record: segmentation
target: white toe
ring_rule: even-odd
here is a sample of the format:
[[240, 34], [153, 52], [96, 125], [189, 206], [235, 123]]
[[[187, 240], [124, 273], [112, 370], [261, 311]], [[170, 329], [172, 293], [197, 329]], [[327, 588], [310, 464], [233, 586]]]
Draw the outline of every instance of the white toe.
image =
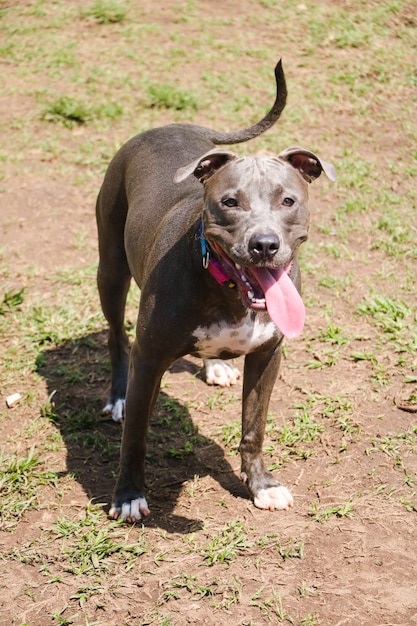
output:
[[112, 418], [115, 422], [122, 422], [124, 418], [125, 406], [125, 399], [119, 399], [114, 403], [109, 403], [103, 408], [103, 413], [107, 414], [111, 414]]
[[[124, 503], [122, 504], [121, 515], [121, 519], [126, 520], [131, 518], [131, 503]], [[139, 520], [141, 518], [139, 517], [135, 518]]]
[[118, 519], [120, 514], [120, 509], [119, 509], [116, 507], [112, 506], [109, 511], [109, 517], [111, 517], [113, 519]]
[[125, 399], [118, 399], [115, 404], [112, 411], [112, 419], [116, 422], [120, 422], [123, 420], [125, 411]]

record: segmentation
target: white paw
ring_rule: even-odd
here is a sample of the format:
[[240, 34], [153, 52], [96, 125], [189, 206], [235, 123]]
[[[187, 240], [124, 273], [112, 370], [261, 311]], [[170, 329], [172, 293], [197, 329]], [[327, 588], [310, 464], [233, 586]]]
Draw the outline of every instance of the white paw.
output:
[[112, 419], [116, 422], [122, 422], [124, 418], [125, 406], [125, 399], [118, 399], [114, 404], [108, 403], [104, 408], [102, 413], [112, 414]]
[[254, 499], [255, 506], [261, 509], [274, 510], [286, 510], [293, 506], [294, 500], [289, 490], [283, 485], [260, 490]]
[[114, 520], [120, 519], [132, 523], [140, 521], [143, 516], [147, 517], [150, 513], [145, 497], [141, 497], [129, 502], [123, 503], [121, 507], [112, 506], [109, 512], [109, 516]]
[[207, 384], [212, 385], [218, 385], [222, 387], [228, 387], [234, 385], [240, 377], [240, 373], [238, 369], [233, 366], [230, 362], [214, 359], [204, 360], [206, 379]]

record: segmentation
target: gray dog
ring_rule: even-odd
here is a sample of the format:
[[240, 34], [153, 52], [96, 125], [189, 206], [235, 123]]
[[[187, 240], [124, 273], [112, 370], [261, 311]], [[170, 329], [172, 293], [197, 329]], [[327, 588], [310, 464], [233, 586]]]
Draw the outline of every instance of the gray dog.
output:
[[[276, 156], [241, 157], [216, 145], [245, 142], [261, 134], [276, 122], [285, 106], [287, 93], [284, 75], [280, 61], [275, 68], [277, 91], [275, 103], [264, 119], [247, 129], [225, 133], [190, 124], [173, 124], [139, 134], [126, 143], [118, 152], [110, 164], [97, 200], [97, 215], [100, 259], [98, 273], [98, 285], [104, 314], [109, 324], [109, 344], [112, 372], [110, 400], [106, 408], [115, 421], [124, 421], [120, 468], [109, 516], [135, 522], [150, 514], [144, 490], [147, 430], [163, 374], [176, 359], [188, 354], [204, 358], [207, 382], [226, 386], [235, 382], [239, 372], [225, 361], [245, 354], [242, 410], [241, 475], [256, 506], [263, 509], [286, 509], [294, 503], [289, 490], [278, 482], [264, 466], [262, 448], [269, 400], [278, 373], [283, 336], [294, 337], [303, 330], [305, 311], [300, 294], [300, 272], [296, 257], [298, 246], [307, 239], [309, 220], [307, 204], [308, 185], [324, 171], [330, 180], [335, 181], [334, 167], [301, 147], [290, 148]], [[132, 275], [142, 291], [135, 340], [129, 354], [129, 343], [124, 327], [125, 302]]]

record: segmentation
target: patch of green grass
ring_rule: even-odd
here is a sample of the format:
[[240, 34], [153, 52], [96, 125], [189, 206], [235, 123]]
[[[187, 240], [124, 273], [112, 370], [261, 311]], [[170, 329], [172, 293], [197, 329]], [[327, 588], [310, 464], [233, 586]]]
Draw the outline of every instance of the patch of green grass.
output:
[[327, 327], [321, 331], [317, 338], [320, 341], [328, 342], [339, 346], [349, 342], [349, 340], [344, 333], [343, 329], [329, 321]]
[[342, 393], [335, 396], [326, 396], [317, 394], [310, 397], [310, 402], [313, 406], [317, 404], [317, 411], [325, 417], [337, 417], [344, 416], [352, 413], [353, 406], [347, 395]]
[[103, 324], [101, 315], [98, 309], [95, 313], [89, 313], [86, 309], [78, 308], [74, 302], [67, 301], [63, 304], [61, 308], [57, 308], [49, 305], [42, 305], [36, 306], [29, 310], [26, 321], [26, 330], [31, 333], [32, 340], [39, 345], [44, 345], [53, 344], [58, 345], [69, 340], [75, 340], [77, 336], [83, 336], [102, 328]]
[[[323, 422], [323, 418], [332, 420], [331, 429], [333, 424], [342, 432], [344, 437], [348, 435], [354, 436], [360, 432], [360, 426], [354, 421], [354, 412], [352, 403], [346, 395], [342, 393], [335, 396], [328, 396], [320, 394], [311, 394], [306, 403], [298, 403], [294, 404], [295, 413], [292, 426], [286, 423], [281, 427], [276, 429], [267, 428], [267, 432], [273, 441], [281, 445], [285, 445], [290, 455], [306, 459], [314, 453], [314, 448], [308, 445], [320, 438], [322, 433], [329, 427]], [[275, 445], [269, 450], [264, 451], [276, 454]], [[280, 466], [272, 466], [268, 469], [275, 469]]]
[[14, 454], [8, 455], [0, 452], [0, 491], [2, 495], [1, 522], [3, 529], [8, 530], [14, 528], [27, 510], [39, 508], [38, 492], [41, 486], [48, 485], [58, 487], [58, 477], [56, 473], [51, 471], [44, 471], [40, 469], [42, 463], [33, 446], [26, 456], [19, 456]]
[[395, 338], [404, 328], [406, 324], [406, 318], [410, 316], [412, 310], [402, 300], [376, 295], [371, 298], [361, 303], [358, 308], [358, 313], [372, 318], [384, 332]]
[[312, 506], [312, 510], [310, 514], [313, 517], [314, 521], [320, 522], [327, 521], [333, 517], [342, 518], [347, 517], [349, 518], [353, 516], [353, 511], [354, 507], [352, 502], [348, 501], [340, 505], [331, 506], [331, 507], [320, 508], [317, 501], [313, 501]]
[[20, 288], [22, 289], [9, 291], [4, 294], [2, 303], [0, 303], [0, 315], [4, 315], [11, 310], [16, 309], [20, 307], [24, 300], [24, 294], [25, 288]]
[[68, 96], [61, 96], [56, 99], [48, 103], [44, 108], [41, 116], [43, 120], [51, 122], [60, 122], [68, 128], [70, 128], [77, 124], [82, 124], [86, 123], [92, 119], [92, 113], [90, 109], [87, 105]]
[[312, 418], [309, 406], [305, 404], [295, 404], [296, 411], [291, 425], [285, 424], [277, 430], [277, 442], [290, 448], [294, 448], [301, 444], [310, 443], [316, 440], [324, 429], [323, 425], [317, 422]]
[[188, 110], [196, 111], [199, 107], [197, 98], [191, 92], [173, 85], [165, 84], [153, 84], [148, 87], [149, 104], [147, 105], [152, 108], [159, 108], [172, 109], [177, 111]]
[[89, 280], [77, 281], [73, 275], [73, 284], [66, 289], [65, 298], [62, 298], [59, 306], [51, 304], [49, 295], [43, 299], [42, 295], [31, 302], [27, 301], [19, 310], [14, 311], [14, 318], [8, 321], [10, 328], [15, 325], [19, 328], [22, 339], [21, 344], [25, 346], [25, 350], [39, 352], [39, 346], [50, 347], [51, 344], [58, 345], [70, 341], [74, 342], [74, 350], [78, 347], [77, 336], [83, 343], [91, 333], [103, 330], [104, 324], [103, 317], [95, 300], [96, 296], [92, 297], [92, 292], [95, 287]]
[[212, 566], [217, 563], [231, 563], [241, 554], [248, 550], [254, 544], [246, 539], [246, 530], [244, 522], [235, 519], [224, 526], [209, 542], [202, 552], [203, 558], [207, 565]]
[[87, 124], [95, 119], [102, 119], [106, 118], [114, 120], [121, 116], [123, 112], [123, 108], [119, 103], [111, 101], [106, 101], [93, 105], [81, 100], [64, 95], [49, 101], [44, 107], [41, 116], [42, 119], [49, 122], [61, 123], [67, 128], [72, 128], [77, 125]]
[[372, 444], [386, 454], [395, 458], [400, 459], [400, 450], [403, 445], [407, 445], [410, 452], [414, 452], [414, 448], [417, 443], [417, 425], [412, 425], [407, 431], [398, 433], [390, 433], [384, 436], [380, 436], [376, 437], [372, 440]]
[[355, 361], [365, 361], [369, 362], [373, 367], [377, 364], [378, 360], [375, 354], [374, 353], [362, 352], [355, 352], [357, 351], [351, 353], [351, 358]]
[[93, 19], [100, 24], [109, 24], [122, 22], [126, 19], [127, 9], [124, 2], [117, 0], [95, 0], [92, 4], [83, 9], [82, 15]]
[[77, 518], [60, 517], [51, 529], [51, 536], [61, 542], [61, 551], [66, 557], [70, 565], [71, 572], [75, 575], [91, 572], [108, 571], [112, 564], [112, 560], [116, 558], [119, 563], [125, 570], [129, 570], [133, 562], [147, 551], [143, 542], [140, 538], [137, 542], [127, 543], [128, 531], [122, 531], [120, 525], [106, 526], [102, 527], [100, 522], [103, 514], [100, 506], [89, 506], [85, 513]]

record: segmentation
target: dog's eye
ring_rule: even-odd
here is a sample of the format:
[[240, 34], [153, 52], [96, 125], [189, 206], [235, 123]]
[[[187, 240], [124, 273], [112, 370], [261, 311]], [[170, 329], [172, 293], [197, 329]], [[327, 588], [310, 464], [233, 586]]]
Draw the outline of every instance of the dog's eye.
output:
[[238, 205], [238, 203], [236, 199], [232, 198], [225, 198], [221, 201], [225, 206], [230, 207], [237, 207]]
[[289, 207], [293, 205], [295, 201], [291, 198], [287, 197], [285, 199], [284, 197], [282, 204]]

